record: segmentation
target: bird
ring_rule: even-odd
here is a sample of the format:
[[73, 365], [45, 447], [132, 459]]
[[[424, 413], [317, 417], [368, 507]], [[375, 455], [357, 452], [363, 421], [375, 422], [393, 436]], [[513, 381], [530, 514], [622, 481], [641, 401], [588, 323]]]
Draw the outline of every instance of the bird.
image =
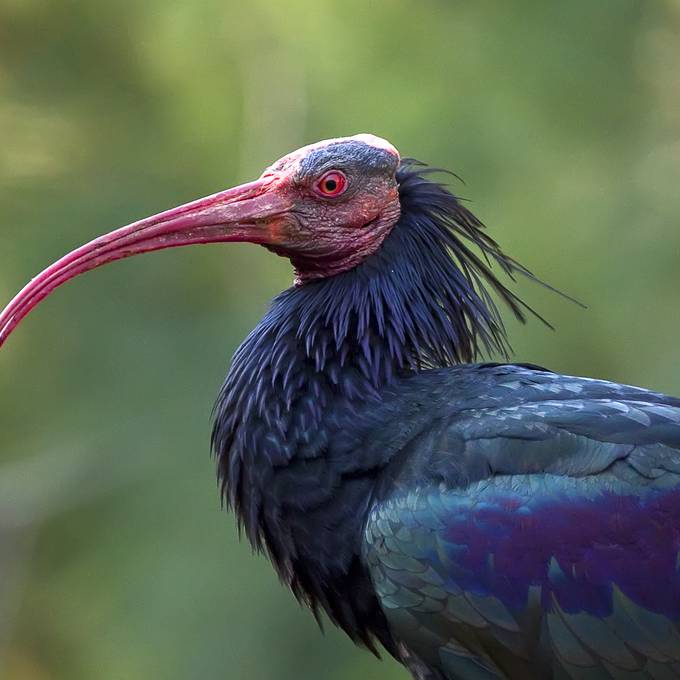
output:
[[37, 303], [70, 278], [114, 260], [163, 248], [214, 242], [252, 242], [290, 260], [295, 275], [292, 286], [274, 298], [263, 318], [236, 351], [214, 407], [212, 439], [221, 496], [251, 544], [268, 556], [281, 579], [320, 621], [325, 615], [354, 642], [377, 654], [386, 649], [416, 680], [680, 678], [680, 399], [657, 392], [598, 379], [563, 375], [532, 364], [511, 363], [503, 307], [522, 321], [537, 313], [510, 288], [517, 277], [541, 280], [505, 252], [432, 167], [402, 156], [390, 142], [368, 133], [311, 143], [277, 160], [256, 180], [132, 223], [74, 250], [34, 278], [0, 314], [0, 344]]

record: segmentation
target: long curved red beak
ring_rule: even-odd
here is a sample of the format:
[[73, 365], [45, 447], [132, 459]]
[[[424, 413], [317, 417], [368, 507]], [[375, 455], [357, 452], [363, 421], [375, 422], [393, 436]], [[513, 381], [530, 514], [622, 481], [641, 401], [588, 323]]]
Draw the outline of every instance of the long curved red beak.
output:
[[193, 244], [223, 242], [239, 242], [270, 243], [270, 221], [292, 209], [291, 201], [280, 189], [279, 177], [269, 174], [255, 181], [211, 195], [133, 223], [99, 237], [67, 254], [32, 279], [11, 301], [0, 314], [0, 347], [22, 319], [43, 299], [59, 286], [78, 275], [110, 262], [145, 252]]

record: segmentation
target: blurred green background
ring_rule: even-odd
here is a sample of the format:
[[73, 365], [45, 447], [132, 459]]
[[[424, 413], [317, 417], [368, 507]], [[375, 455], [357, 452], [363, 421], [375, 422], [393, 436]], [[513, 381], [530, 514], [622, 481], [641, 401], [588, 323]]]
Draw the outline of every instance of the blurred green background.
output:
[[[468, 183], [457, 187], [507, 250], [541, 276], [590, 305], [585, 312], [536, 287], [521, 285], [524, 295], [558, 327], [555, 334], [535, 323], [509, 326], [517, 358], [575, 374], [596, 375], [680, 394], [680, 2], [629, 0], [550, 2], [264, 1], [0, 0], [0, 300], [5, 301], [32, 275], [69, 249], [112, 227], [249, 179], [279, 155], [316, 139], [369, 131], [389, 138], [403, 153], [457, 171]], [[375, 679], [407, 677], [392, 661], [378, 662], [330, 628], [325, 636], [278, 583], [270, 566], [238, 540], [233, 517], [220, 510], [208, 444], [210, 409], [235, 347], [260, 317], [271, 296], [291, 283], [289, 264], [254, 246], [234, 245], [173, 250], [110, 265], [64, 287], [33, 314], [0, 353], [0, 676], [18, 680], [121, 678]]]

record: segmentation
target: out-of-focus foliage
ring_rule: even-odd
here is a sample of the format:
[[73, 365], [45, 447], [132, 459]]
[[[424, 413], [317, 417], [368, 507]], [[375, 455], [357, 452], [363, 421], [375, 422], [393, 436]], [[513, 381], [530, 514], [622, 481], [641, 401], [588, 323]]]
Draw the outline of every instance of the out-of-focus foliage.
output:
[[[456, 171], [468, 184], [457, 188], [511, 253], [546, 279], [590, 305], [585, 312], [536, 287], [522, 285], [523, 293], [558, 327], [555, 334], [537, 324], [510, 327], [517, 356], [565, 372], [595, 375], [680, 393], [680, 3], [676, 0], [573, 0], [569, 2], [375, 2], [231, 1], [0, 0], [0, 300], [5, 301], [33, 274], [65, 251], [117, 225], [256, 176], [264, 165], [290, 149], [319, 138], [370, 131], [391, 139], [404, 153]], [[210, 408], [233, 350], [259, 317], [272, 294], [290, 284], [289, 265], [257, 247], [237, 245], [168, 251], [111, 265], [63, 288], [29, 318], [0, 353], [0, 674], [13, 680], [153, 678], [341, 679], [406, 677], [391, 661], [378, 662], [331, 629], [323, 638], [311, 618], [278, 583], [267, 562], [238, 541], [233, 518], [220, 510], [208, 445]]]

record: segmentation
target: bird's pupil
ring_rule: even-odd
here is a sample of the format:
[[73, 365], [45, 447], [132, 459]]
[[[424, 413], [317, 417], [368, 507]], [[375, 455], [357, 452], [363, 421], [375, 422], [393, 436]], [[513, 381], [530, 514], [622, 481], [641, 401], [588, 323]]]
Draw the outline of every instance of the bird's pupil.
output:
[[326, 188], [327, 190], [332, 192], [333, 191], [337, 188], [337, 181], [333, 179], [327, 179], [326, 182]]

